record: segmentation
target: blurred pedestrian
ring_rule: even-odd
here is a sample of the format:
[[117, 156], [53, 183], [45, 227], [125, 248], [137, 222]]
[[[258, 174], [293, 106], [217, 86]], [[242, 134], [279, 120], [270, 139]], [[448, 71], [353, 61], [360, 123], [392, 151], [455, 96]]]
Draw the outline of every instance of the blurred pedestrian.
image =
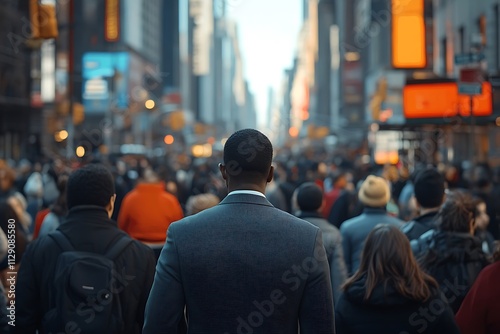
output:
[[161, 181], [157, 175], [150, 167], [144, 170], [142, 178], [135, 188], [124, 197], [118, 219], [118, 226], [133, 238], [140, 241], [152, 248], [158, 258], [165, 242], [167, 230], [170, 224], [175, 221], [182, 219], [184, 214], [179, 202], [176, 197], [165, 190], [165, 183]]
[[49, 212], [45, 217], [42, 222], [39, 231], [39, 235], [40, 237], [48, 234], [56, 230], [64, 219], [68, 211], [67, 204], [67, 184], [68, 176], [60, 176], [58, 179], [58, 188], [59, 196], [55, 203], [51, 206]]
[[328, 218], [331, 210], [333, 206], [336, 201], [340, 196], [342, 192], [347, 186], [347, 178], [345, 173], [341, 171], [337, 171], [331, 176], [332, 182], [332, 189], [328, 191], [324, 194], [324, 204], [322, 208], [322, 215], [324, 218]]
[[475, 229], [475, 237], [479, 239], [481, 243], [483, 252], [489, 256], [493, 255], [495, 248], [495, 240], [492, 234], [487, 230], [490, 220], [486, 210], [486, 204], [481, 198], [476, 198], [476, 206]]
[[0, 200], [6, 200], [16, 192], [15, 183], [15, 172], [10, 166], [3, 162], [0, 166]]
[[[64, 221], [55, 232], [34, 241], [28, 248], [19, 271], [16, 289], [16, 324], [13, 333], [30, 334], [52, 332], [66, 332], [69, 324], [83, 333], [140, 333], [143, 324], [145, 303], [153, 280], [155, 261], [153, 252], [141, 243], [133, 240], [117, 227], [116, 223], [110, 219], [114, 208], [115, 194], [112, 174], [101, 164], [90, 164], [77, 170], [70, 175], [67, 184], [67, 204], [69, 211]], [[108, 254], [111, 250], [116, 254]], [[110, 265], [113, 269], [108, 271]]]
[[201, 194], [189, 197], [186, 204], [186, 216], [194, 215], [207, 209], [219, 204], [220, 200], [216, 195], [207, 193], [208, 194]]
[[473, 194], [483, 200], [486, 205], [486, 209], [490, 220], [487, 230], [491, 233], [496, 240], [500, 240], [500, 206], [497, 204], [500, 203], [500, 198], [493, 190], [492, 176], [488, 168], [484, 166], [477, 166], [473, 171], [473, 183], [474, 185]]
[[235, 132], [225, 143], [223, 162], [218, 166], [230, 194], [218, 205], [170, 225], [166, 244], [159, 259], [155, 278], [146, 309], [146, 319], [143, 333], [187, 333], [186, 316], [189, 324], [189, 333], [251, 333], [255, 331], [266, 333], [297, 333], [299, 329], [301, 334], [335, 333], [333, 315], [333, 301], [328, 264], [319, 228], [273, 207], [264, 196], [266, 186], [273, 178], [272, 158], [273, 148], [267, 137], [252, 128]]
[[364, 206], [363, 213], [359, 216], [346, 221], [340, 227], [345, 260], [349, 276], [358, 270], [362, 250], [366, 238], [372, 229], [379, 224], [388, 224], [401, 227], [403, 223], [402, 221], [389, 215], [385, 209], [390, 198], [390, 190], [387, 181], [380, 177], [369, 175], [362, 184], [358, 193], [359, 200]]
[[436, 279], [455, 313], [458, 311], [462, 301], [482, 269], [490, 263], [482, 250], [482, 246], [479, 240], [474, 237], [476, 210], [476, 203], [468, 193], [458, 191], [449, 194], [438, 215], [439, 224], [436, 230], [431, 230], [424, 234], [418, 239], [411, 242], [413, 252], [424, 270]]
[[445, 197], [445, 181], [443, 176], [434, 168], [428, 168], [419, 173], [414, 182], [414, 194], [416, 201], [419, 216], [406, 224], [402, 228], [403, 233], [407, 236], [410, 241], [417, 239], [424, 233], [437, 227], [437, 215]]
[[[23, 257], [29, 241], [20, 222], [20, 219], [15, 210], [5, 200], [0, 202], [0, 227], [7, 238], [15, 238], [14, 257], [14, 268], [10, 267], [11, 263], [7, 256], [2, 258], [0, 265], [0, 280], [6, 288], [8, 285], [7, 280], [9, 277], [8, 272], [17, 272], [17, 269]], [[13, 223], [14, 229], [10, 228]]]
[[18, 222], [22, 228], [25, 235], [26, 235], [30, 241], [32, 237], [30, 233], [32, 229], [31, 227], [32, 223], [32, 219], [30, 215], [27, 211], [27, 203], [25, 197], [21, 193], [16, 191], [12, 195], [8, 197], [7, 202], [15, 211], [19, 219]]
[[451, 310], [446, 302], [441, 298], [437, 282], [421, 270], [412, 254], [409, 242], [402, 232], [396, 226], [388, 225], [378, 225], [371, 231], [366, 240], [362, 254], [360, 267], [357, 271], [344, 285], [344, 292], [336, 306], [335, 317], [336, 328], [338, 333], [349, 333], [354, 334], [377, 333], [392, 334], [411, 333], [460, 334]]
[[334, 300], [336, 302], [339, 298], [341, 291], [341, 287], [347, 278], [347, 272], [343, 254], [342, 243], [340, 232], [337, 228], [324, 219], [320, 213], [321, 208], [323, 204], [323, 194], [321, 188], [317, 185], [311, 182], [306, 182], [299, 186], [296, 190], [294, 195], [299, 211], [296, 216], [307, 221], [316, 226], [322, 231], [324, 248], [325, 247], [330, 268], [330, 274]]

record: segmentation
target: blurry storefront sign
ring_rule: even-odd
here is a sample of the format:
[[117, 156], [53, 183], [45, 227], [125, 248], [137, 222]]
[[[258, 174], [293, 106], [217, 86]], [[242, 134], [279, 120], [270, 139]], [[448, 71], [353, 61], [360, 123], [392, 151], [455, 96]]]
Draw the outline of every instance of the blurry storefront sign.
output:
[[397, 164], [399, 161], [399, 149], [401, 148], [400, 133], [396, 131], [379, 131], [374, 134], [375, 135], [374, 156], [375, 163], [383, 165], [386, 164]]
[[119, 0], [106, 0], [105, 5], [105, 40], [109, 42], [115, 42], [119, 40], [120, 32], [120, 15]]
[[379, 122], [394, 125], [402, 125], [405, 121], [403, 114], [403, 103], [402, 94], [406, 79], [404, 71], [381, 71], [370, 76], [366, 80], [365, 86], [367, 99], [365, 116], [367, 122]]
[[194, 22], [193, 41], [193, 73], [196, 75], [205, 75], [209, 73], [210, 69], [210, 60], [211, 38], [214, 30], [213, 23], [213, 0], [190, 0], [189, 4], [190, 6], [190, 15]]
[[129, 68], [129, 54], [126, 52], [110, 53], [100, 52], [90, 52], [83, 55], [83, 86], [82, 98], [86, 113], [103, 113], [108, 111], [112, 108], [124, 109], [128, 107], [127, 84], [127, 80]]
[[[458, 84], [454, 82], [447, 82], [443, 83], [436, 83], [414, 84], [405, 86], [403, 93], [404, 105], [404, 114], [407, 119], [444, 118], [449, 118], [459, 116], [470, 116], [470, 105], [469, 96], [463, 95], [459, 95]], [[473, 112], [474, 116], [488, 116], [492, 115], [492, 91], [490, 82], [484, 82], [482, 85], [482, 94], [473, 97]]]

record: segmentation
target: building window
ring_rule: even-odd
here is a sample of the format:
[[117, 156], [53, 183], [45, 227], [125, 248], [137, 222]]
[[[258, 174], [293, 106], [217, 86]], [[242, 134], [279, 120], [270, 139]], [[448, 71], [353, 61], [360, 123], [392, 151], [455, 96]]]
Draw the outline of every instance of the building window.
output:
[[458, 40], [459, 46], [459, 53], [464, 53], [466, 52], [465, 39], [465, 27], [463, 26], [462, 25], [459, 29], [458, 34], [459, 42]]
[[447, 39], [446, 37], [441, 40], [441, 50], [442, 68], [442, 74], [447, 77]]

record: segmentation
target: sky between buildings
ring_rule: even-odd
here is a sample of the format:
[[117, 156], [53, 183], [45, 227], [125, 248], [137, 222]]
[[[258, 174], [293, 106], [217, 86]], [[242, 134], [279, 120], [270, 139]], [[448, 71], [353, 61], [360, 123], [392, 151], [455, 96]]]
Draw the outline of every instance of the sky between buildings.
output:
[[297, 0], [227, 0], [227, 14], [237, 22], [245, 76], [249, 80], [251, 90], [255, 95], [258, 119], [257, 120], [259, 127], [265, 126], [268, 103], [268, 87], [278, 88], [283, 77], [284, 70], [292, 66], [298, 40], [298, 36], [302, 23], [302, 10], [301, 1]]

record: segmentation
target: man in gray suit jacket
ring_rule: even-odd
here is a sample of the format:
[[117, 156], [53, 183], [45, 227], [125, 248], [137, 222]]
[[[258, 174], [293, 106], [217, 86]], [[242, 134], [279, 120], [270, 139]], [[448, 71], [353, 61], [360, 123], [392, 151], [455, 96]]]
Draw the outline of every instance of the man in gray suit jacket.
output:
[[268, 138], [256, 130], [246, 129], [234, 133], [227, 141], [224, 147], [224, 163], [219, 165], [222, 176], [226, 183], [229, 194], [219, 205], [171, 224], [168, 230], [167, 240], [158, 262], [155, 279], [146, 308], [144, 333], [188, 333], [221, 334], [246, 333], [286, 334], [295, 333], [308, 334], [335, 333], [329, 268], [320, 230], [315, 226], [273, 207], [264, 196], [266, 186], [273, 178], [272, 155], [272, 146]]

